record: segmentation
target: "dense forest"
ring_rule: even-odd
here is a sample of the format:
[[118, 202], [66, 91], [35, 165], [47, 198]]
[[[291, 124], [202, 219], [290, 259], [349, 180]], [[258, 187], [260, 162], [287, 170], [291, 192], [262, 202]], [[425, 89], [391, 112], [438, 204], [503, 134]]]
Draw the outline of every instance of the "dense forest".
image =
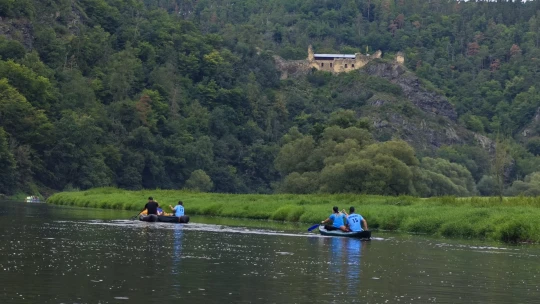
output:
[[[247, 0], [0, 0], [0, 194], [51, 192], [113, 185], [129, 189], [153, 188], [172, 189], [186, 188], [227, 193], [277, 193], [347, 192], [398, 195], [491, 195], [502, 191], [509, 195], [540, 195], [540, 30], [540, 2], [417, 0], [270, 0], [262, 2]], [[424, 89], [446, 97], [456, 114], [456, 118], [426, 113], [405, 95], [400, 85], [363, 70], [337, 75], [314, 71], [305, 76], [282, 80], [273, 58], [305, 59], [309, 43], [320, 53], [351, 53], [381, 50], [385, 57], [403, 51], [407, 71], [418, 78]], [[440, 140], [427, 146], [404, 125], [383, 129], [391, 120], [425, 124], [446, 134], [449, 125], [463, 134], [484, 139], [484, 146], [473, 140]]]

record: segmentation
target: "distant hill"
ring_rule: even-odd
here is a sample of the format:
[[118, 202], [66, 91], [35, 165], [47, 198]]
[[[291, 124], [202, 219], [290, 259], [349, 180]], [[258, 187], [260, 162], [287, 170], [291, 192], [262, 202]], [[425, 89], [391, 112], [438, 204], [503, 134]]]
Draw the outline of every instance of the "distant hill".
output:
[[[536, 81], [540, 67], [539, 2], [515, 3], [509, 2], [389, 1], [385, 0], [321, 1], [271, 0], [267, 2], [203, 0], [196, 1], [108, 0], [5, 1], [0, 10], [0, 191], [9, 195], [19, 192], [31, 194], [114, 185], [130, 189], [152, 188], [175, 189], [185, 187], [231, 193], [291, 191], [290, 174], [321, 177], [342, 165], [346, 169], [353, 156], [368, 158], [384, 147], [400, 147], [416, 155], [412, 158], [393, 154], [385, 164], [403, 162], [402, 178], [422, 181], [393, 187], [396, 178], [389, 168], [376, 173], [377, 165], [365, 172], [375, 181], [370, 186], [320, 185], [315, 191], [426, 195], [494, 193], [493, 157], [496, 137], [505, 138], [509, 154], [504, 181], [508, 189], [513, 181], [540, 170], [538, 134], [527, 132], [540, 104]], [[310, 43], [321, 53], [356, 53], [381, 49], [383, 56], [359, 70], [336, 75], [316, 70], [282, 80], [275, 59], [276, 54], [287, 60], [304, 59]], [[287, 149], [305, 139], [322, 152], [313, 164], [292, 168], [280, 161]], [[405, 57], [404, 67], [384, 59], [401, 51]], [[308, 184], [293, 191], [307, 192]], [[358, 170], [345, 179], [358, 177]], [[391, 141], [387, 146], [376, 143]]]

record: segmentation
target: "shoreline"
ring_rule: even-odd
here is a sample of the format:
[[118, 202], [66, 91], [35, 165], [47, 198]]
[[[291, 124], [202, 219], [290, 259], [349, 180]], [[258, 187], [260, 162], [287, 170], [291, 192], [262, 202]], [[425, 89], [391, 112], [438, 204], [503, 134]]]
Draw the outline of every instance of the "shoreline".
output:
[[229, 218], [271, 220], [304, 223], [313, 225], [327, 218], [331, 213], [332, 206], [336, 205], [341, 209], [355, 206], [359, 214], [366, 218], [370, 229], [416, 233], [453, 238], [486, 240], [507, 243], [540, 243], [540, 198], [530, 197], [516, 197], [504, 198], [502, 203], [496, 198], [479, 197], [461, 198], [450, 197], [418, 198], [406, 196], [393, 197], [387, 196], [348, 194], [311, 194], [307, 195], [285, 194], [235, 194], [199, 193], [180, 190], [149, 190], [131, 191], [113, 188], [97, 188], [85, 191], [57, 193], [48, 198], [47, 203], [70, 206], [139, 211], [143, 208], [149, 196], [153, 196], [161, 205], [165, 211], [169, 212], [169, 205], [175, 206], [178, 200], [182, 200], [187, 214], [225, 217]]

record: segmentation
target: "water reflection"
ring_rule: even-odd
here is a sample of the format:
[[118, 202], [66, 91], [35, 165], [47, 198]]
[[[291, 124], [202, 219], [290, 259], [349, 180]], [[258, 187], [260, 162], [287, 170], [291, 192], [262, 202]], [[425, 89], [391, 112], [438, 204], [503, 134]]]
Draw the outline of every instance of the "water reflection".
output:
[[363, 242], [361, 240], [349, 238], [341, 238], [335, 237], [329, 239], [329, 270], [330, 278], [335, 284], [347, 286], [347, 293], [358, 294], [357, 288], [360, 284], [361, 270], [361, 262]]
[[182, 246], [183, 230], [181, 226], [180, 225], [176, 225], [175, 229], [173, 231], [173, 239], [172, 266], [172, 274], [176, 274], [180, 272], [180, 268], [182, 252]]
[[342, 238], [334, 237], [330, 239], [330, 246], [329, 250], [330, 260], [329, 266], [330, 266], [329, 272], [332, 280], [336, 280], [336, 283], [340, 284], [344, 283], [341, 280], [343, 277], [339, 274], [343, 272], [345, 263], [344, 258], [345, 256], [344, 251], [346, 250], [345, 245], [346, 239]]
[[[363, 243], [361, 240], [353, 239], [347, 239], [347, 262], [348, 268], [346, 271], [347, 275], [346, 275], [348, 282], [347, 286], [355, 287], [360, 285], [361, 264], [362, 250]], [[357, 288], [353, 288], [354, 291]]]
[[204, 303], [394, 303], [536, 303], [540, 287], [538, 281], [540, 247], [490, 247], [477, 242], [466, 245], [465, 241], [439, 241], [422, 237], [395, 237], [367, 242], [351, 239], [302, 234], [300, 229], [293, 233], [252, 229], [234, 229], [198, 224], [186, 226], [109, 220], [114, 215], [103, 211], [71, 209], [50, 207], [40, 214], [38, 206], [32, 206], [40, 217], [29, 217], [25, 205], [1, 205], [12, 217], [0, 217], [0, 233], [4, 240], [0, 245], [0, 303], [20, 304], [35, 303], [158, 303], [188, 302], [193, 304]]

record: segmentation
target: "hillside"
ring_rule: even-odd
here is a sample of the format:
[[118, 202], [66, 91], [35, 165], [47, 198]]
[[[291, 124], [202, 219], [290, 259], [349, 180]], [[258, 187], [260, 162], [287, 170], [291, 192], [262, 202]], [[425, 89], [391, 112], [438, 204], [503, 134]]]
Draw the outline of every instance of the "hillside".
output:
[[[530, 139], [510, 138], [530, 122], [540, 104], [534, 84], [534, 64], [528, 64], [537, 50], [532, 34], [517, 35], [519, 26], [536, 26], [530, 3], [487, 6], [481, 3], [456, 4], [459, 8], [437, 1], [427, 5], [420, 1], [351, 1], [344, 5], [322, 1], [270, 1], [264, 5], [245, 1], [223, 1], [55, 0], [45, 3], [36, 0], [14, 1], [4, 1], [0, 15], [0, 194], [31, 193], [109, 186], [131, 189], [152, 188], [174, 189], [185, 188], [228, 193], [317, 192], [357, 192], [378, 194], [459, 195], [493, 194], [496, 174], [492, 176], [493, 141], [498, 133], [508, 134], [509, 170], [504, 171], [506, 184], [540, 170], [540, 164]], [[337, 75], [316, 71], [282, 81], [274, 58], [277, 53], [286, 59], [303, 59], [309, 42], [322, 51], [345, 53], [380, 48], [385, 53], [405, 52], [405, 67], [381, 59], [357, 71]], [[459, 52], [459, 48], [474, 36], [465, 36], [458, 45], [457, 30], [450, 25], [482, 13], [484, 17], [503, 15], [494, 26], [513, 34], [486, 36], [490, 27], [467, 28], [466, 35], [486, 30], [485, 46], [468, 45], [472, 53]], [[489, 52], [505, 48], [508, 35], [522, 46], [499, 58]], [[449, 24], [434, 36], [434, 26], [442, 20]], [[520, 187], [535, 188], [533, 174]], [[492, 65], [486, 66], [485, 55], [492, 59]], [[445, 37], [451, 37], [443, 54]], [[455, 10], [472, 11], [458, 16]], [[333, 35], [342, 29], [346, 35]]]

